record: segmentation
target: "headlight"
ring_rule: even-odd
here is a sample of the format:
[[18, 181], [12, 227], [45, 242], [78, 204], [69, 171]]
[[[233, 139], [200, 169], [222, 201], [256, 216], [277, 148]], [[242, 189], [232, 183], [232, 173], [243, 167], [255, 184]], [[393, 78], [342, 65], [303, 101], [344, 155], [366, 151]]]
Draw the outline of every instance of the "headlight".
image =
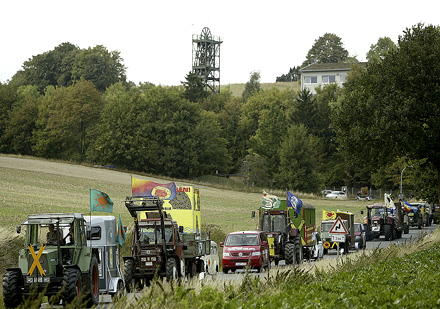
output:
[[231, 255], [230, 254], [229, 252], [223, 252], [223, 257], [227, 257]]
[[145, 262], [146, 261], [146, 257], [142, 257], [141, 260], [141, 262]]
[[254, 251], [256, 252], [252, 252], [252, 256], [260, 256], [261, 255], [260, 251]]
[[50, 277], [47, 277], [47, 276], [43, 278], [44, 282], [46, 283], [50, 282]]

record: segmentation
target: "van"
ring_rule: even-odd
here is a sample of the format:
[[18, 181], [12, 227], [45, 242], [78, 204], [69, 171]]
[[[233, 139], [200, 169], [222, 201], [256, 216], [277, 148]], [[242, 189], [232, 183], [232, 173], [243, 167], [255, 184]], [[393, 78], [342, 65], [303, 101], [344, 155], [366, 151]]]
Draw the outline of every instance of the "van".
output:
[[233, 272], [238, 269], [244, 269], [248, 267], [255, 269], [260, 273], [264, 268], [269, 269], [270, 267], [269, 252], [269, 248], [265, 232], [259, 231], [240, 231], [238, 232], [229, 233], [226, 238], [224, 244], [222, 241], [219, 246], [223, 248], [222, 266], [223, 268], [223, 273], [227, 274], [230, 270]]

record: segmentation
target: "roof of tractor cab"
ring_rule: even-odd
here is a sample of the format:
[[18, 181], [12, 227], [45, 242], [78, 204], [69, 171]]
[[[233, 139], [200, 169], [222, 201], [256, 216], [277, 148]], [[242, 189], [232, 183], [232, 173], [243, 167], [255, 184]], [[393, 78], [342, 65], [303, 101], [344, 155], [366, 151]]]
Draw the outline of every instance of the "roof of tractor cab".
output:
[[28, 215], [28, 218], [22, 223], [23, 225], [30, 224], [55, 224], [58, 222], [61, 224], [66, 224], [71, 223], [76, 219], [82, 219], [84, 218], [82, 213], [54, 213], [50, 214], [32, 214]]

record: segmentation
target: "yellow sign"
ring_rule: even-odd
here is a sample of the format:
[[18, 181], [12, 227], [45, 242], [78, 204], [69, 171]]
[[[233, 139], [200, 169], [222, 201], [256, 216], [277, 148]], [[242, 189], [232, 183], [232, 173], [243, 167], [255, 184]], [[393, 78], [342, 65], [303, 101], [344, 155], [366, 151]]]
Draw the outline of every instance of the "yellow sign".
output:
[[328, 220], [332, 220], [336, 219], [336, 212], [332, 211], [327, 211], [323, 210], [323, 215], [322, 219], [323, 221]]
[[33, 247], [29, 245], [28, 247], [32, 256], [34, 260], [32, 265], [27, 274], [28, 275], [32, 275], [33, 271], [34, 271], [35, 267], [37, 267], [41, 275], [41, 276], [45, 276], [44, 270], [43, 269], [40, 263], [39, 259], [45, 248], [45, 245], [42, 245], [42, 246], [38, 252], [38, 253], [36, 256], [34, 249], [33, 251]]

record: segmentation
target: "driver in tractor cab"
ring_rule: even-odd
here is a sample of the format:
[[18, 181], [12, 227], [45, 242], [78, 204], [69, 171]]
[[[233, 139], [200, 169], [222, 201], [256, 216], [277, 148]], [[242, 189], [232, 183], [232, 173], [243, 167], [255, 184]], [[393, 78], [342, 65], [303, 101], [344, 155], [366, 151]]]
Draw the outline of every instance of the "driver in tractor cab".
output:
[[55, 230], [54, 224], [50, 224], [49, 226], [49, 230], [46, 236], [47, 240], [47, 244], [50, 245], [56, 245], [57, 243], [57, 234]]

